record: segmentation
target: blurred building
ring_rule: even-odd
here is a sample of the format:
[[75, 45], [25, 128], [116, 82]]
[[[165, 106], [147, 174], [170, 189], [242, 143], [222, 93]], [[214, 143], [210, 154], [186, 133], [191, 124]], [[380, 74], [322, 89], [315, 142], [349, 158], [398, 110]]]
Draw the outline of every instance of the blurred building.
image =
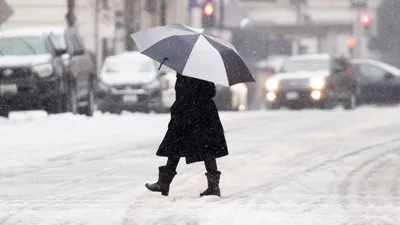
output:
[[[238, 6], [229, 10], [240, 12], [241, 18], [245, 18], [250, 21], [247, 26], [254, 24], [263, 24], [266, 26], [282, 25], [282, 26], [298, 24], [298, 9], [287, 0], [262, 0], [258, 1], [248, 0], [229, 0], [229, 4]], [[307, 0], [305, 5], [300, 11], [302, 22], [313, 24], [333, 23], [340, 24], [353, 24], [359, 22], [355, 10], [351, 9], [351, 0]], [[322, 45], [318, 44], [315, 37], [306, 37], [306, 35], [297, 37], [301, 44], [307, 49], [307, 52], [314, 53], [322, 50], [324, 53], [341, 54], [348, 54], [348, 50], [346, 44], [347, 40], [351, 34], [330, 34], [322, 41]], [[376, 8], [380, 5], [381, 0], [367, 0], [368, 7], [365, 11], [370, 14], [374, 21]], [[368, 57], [370, 53], [367, 47], [367, 40], [362, 40], [362, 49], [364, 57]], [[229, 14], [235, 16], [234, 12], [227, 12], [226, 16], [229, 17]], [[237, 18], [233, 18], [229, 20], [237, 20]], [[297, 50], [292, 53], [296, 54]], [[299, 43], [295, 41], [295, 45]]]

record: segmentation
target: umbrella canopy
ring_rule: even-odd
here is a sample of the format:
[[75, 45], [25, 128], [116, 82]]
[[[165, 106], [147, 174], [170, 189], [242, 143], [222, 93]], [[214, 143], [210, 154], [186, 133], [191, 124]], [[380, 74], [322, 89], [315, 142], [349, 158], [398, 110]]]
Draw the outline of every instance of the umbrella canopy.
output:
[[155, 27], [137, 32], [131, 35], [141, 53], [161, 63], [183, 75], [221, 84], [227, 86], [231, 86], [238, 83], [251, 82], [255, 82], [247, 66], [242, 58], [232, 44], [225, 40], [211, 35], [205, 34], [203, 29], [192, 28], [181, 24], [171, 24], [171, 25]]

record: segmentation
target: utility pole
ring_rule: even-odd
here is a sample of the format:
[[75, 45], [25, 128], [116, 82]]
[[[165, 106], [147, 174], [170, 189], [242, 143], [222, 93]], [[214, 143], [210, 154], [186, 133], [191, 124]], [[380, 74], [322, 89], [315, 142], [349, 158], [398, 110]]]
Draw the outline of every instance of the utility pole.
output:
[[354, 31], [355, 43], [356, 41], [354, 56], [357, 57], [362, 57], [362, 44], [363, 31], [363, 27], [359, 20], [360, 17], [362, 12], [360, 9], [356, 9], [356, 15], [354, 27]]
[[68, 27], [74, 27], [76, 23], [75, 8], [75, 0], [67, 0], [67, 12], [65, 16], [67, 23]]
[[220, 29], [222, 29], [226, 26], [224, 26], [225, 22], [225, 4], [224, 0], [220, 0], [220, 12], [219, 25]]
[[[290, 3], [295, 6], [296, 20], [296, 24], [299, 26], [303, 24], [303, 5], [305, 4], [305, 0], [290, 0]], [[300, 41], [297, 37], [294, 41], [296, 47], [295, 52], [296, 55], [300, 53], [301, 45], [300, 47], [301, 43]]]
[[300, 1], [297, 0], [296, 3], [295, 7], [296, 9], [296, 22], [299, 26], [302, 22], [302, 6], [300, 2]]
[[125, 48], [127, 51], [131, 51], [134, 50], [134, 46], [135, 46], [133, 41], [130, 37], [130, 33], [131, 35], [133, 33], [135, 29], [134, 28], [134, 1], [136, 0], [124, 0], [124, 6], [125, 12], [124, 10], [125, 30], [126, 33], [125, 38]]
[[[101, 62], [103, 62], [106, 57], [110, 54], [109, 49], [109, 40], [105, 37], [103, 37], [101, 42], [102, 44], [102, 58]], [[101, 8], [106, 10], [108, 11], [110, 7], [109, 8], [109, 4], [108, 0], [102, 0], [102, 6]]]
[[367, 7], [367, 1], [365, 0], [350, 0], [350, 6], [355, 12], [355, 20], [353, 26], [353, 36], [355, 40], [354, 55], [354, 57], [362, 57], [363, 52], [362, 51], [363, 43], [364, 31], [364, 27], [362, 23], [360, 21], [361, 16], [363, 12]]
[[165, 26], [166, 24], [166, 0], [161, 0], [160, 5], [160, 24], [161, 26]]
[[14, 13], [14, 11], [12, 7], [4, 0], [0, 0], [0, 27], [1, 29], [1, 25], [7, 21]]
[[95, 19], [94, 17], [95, 23], [95, 33], [94, 37], [95, 43], [95, 66], [97, 72], [99, 68], [99, 66], [98, 68], [99, 62], [99, 26], [99, 16], [100, 4], [99, 0], [96, 0], [95, 3]]

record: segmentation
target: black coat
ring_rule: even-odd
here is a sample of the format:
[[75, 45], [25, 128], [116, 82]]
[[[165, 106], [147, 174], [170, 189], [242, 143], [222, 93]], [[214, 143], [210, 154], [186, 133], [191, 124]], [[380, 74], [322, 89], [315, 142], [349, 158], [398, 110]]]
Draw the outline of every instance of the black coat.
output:
[[186, 77], [178, 74], [175, 86], [176, 99], [170, 110], [171, 112], [171, 119], [168, 126], [168, 130], [157, 152], [157, 156], [162, 156], [167, 157], [171, 156], [186, 157], [186, 164], [202, 161], [207, 157], [211, 157], [216, 158], [228, 155], [228, 151], [223, 128], [219, 117], [217, 108], [212, 99], [216, 94], [215, 86], [213, 83], [193, 78]]

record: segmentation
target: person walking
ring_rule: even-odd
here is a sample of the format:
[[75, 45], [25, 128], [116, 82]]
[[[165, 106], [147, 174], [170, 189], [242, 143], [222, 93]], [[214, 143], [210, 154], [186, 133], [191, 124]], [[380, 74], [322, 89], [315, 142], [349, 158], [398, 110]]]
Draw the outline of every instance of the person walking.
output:
[[168, 130], [155, 155], [168, 158], [166, 164], [159, 167], [159, 174], [158, 181], [152, 184], [146, 183], [146, 188], [153, 192], [160, 192], [164, 196], [168, 196], [171, 182], [177, 173], [176, 170], [181, 157], [185, 157], [187, 164], [204, 161], [206, 172], [205, 174], [208, 182], [208, 188], [199, 195], [204, 196], [210, 195], [221, 196], [219, 184], [221, 172], [218, 171], [216, 158], [225, 156], [229, 154], [223, 129], [216, 106], [212, 99], [216, 94], [216, 89], [214, 83], [182, 75], [177, 72], [177, 78], [175, 86], [176, 99], [170, 110], [171, 115], [171, 119], [168, 125]]

